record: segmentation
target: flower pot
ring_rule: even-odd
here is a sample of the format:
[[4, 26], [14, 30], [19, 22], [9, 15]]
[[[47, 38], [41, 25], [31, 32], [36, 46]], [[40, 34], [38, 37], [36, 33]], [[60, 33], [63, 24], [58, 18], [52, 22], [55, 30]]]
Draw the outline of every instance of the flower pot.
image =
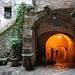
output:
[[32, 56], [35, 54], [31, 53], [33, 54], [23, 54], [21, 55], [25, 58], [24, 59], [23, 65], [25, 65], [26, 70], [33, 70], [33, 69]]
[[12, 61], [12, 66], [14, 67], [19, 66], [19, 59], [21, 58], [14, 58], [10, 57], [11, 63]]

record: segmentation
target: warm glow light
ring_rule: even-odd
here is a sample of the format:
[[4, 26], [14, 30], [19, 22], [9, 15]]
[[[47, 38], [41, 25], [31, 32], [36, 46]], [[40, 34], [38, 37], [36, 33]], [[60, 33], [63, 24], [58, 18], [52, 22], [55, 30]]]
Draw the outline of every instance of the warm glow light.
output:
[[[63, 34], [56, 34], [52, 36], [46, 41], [46, 60], [50, 60], [51, 59], [51, 46], [55, 50], [55, 56], [54, 56], [54, 59], [61, 59], [62, 58], [64, 60], [66, 58], [66, 55], [65, 55], [66, 53], [65, 53], [65, 48], [69, 49], [68, 45], [69, 46], [69, 40], [68, 39], [71, 39], [67, 37], [66, 35]], [[57, 55], [56, 55], [56, 50], [58, 50]], [[64, 49], [62, 50], [62, 48]], [[59, 40], [59, 39], [61, 39]], [[66, 47], [64, 48], [64, 47]], [[65, 36], [66, 36], [66, 37]], [[66, 37], [67, 37], [67, 38]]]
[[61, 36], [58, 36], [58, 38], [61, 38]]
[[[52, 36], [46, 41], [46, 61], [51, 60], [52, 59], [52, 56], [51, 57], [52, 53], [51, 53], [51, 48], [53, 48], [54, 51], [53, 58], [55, 60], [59, 62], [65, 62], [66, 59], [69, 59], [69, 61], [72, 61], [73, 58], [70, 57], [74, 55], [74, 43], [72, 42], [71, 38], [64, 34], [56, 34]], [[73, 54], [71, 55], [71, 53]], [[66, 50], [66, 49], [68, 49]], [[70, 53], [70, 52], [72, 52]], [[61, 39], [60, 38], [61, 38]], [[60, 40], [59, 40], [60, 39]]]

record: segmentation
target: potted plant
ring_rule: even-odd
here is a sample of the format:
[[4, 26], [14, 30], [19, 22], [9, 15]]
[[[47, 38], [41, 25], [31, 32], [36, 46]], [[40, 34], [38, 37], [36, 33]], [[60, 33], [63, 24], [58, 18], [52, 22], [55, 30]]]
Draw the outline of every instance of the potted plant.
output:
[[11, 56], [10, 59], [12, 63], [12, 67], [13, 65], [14, 67], [19, 65], [19, 62], [22, 50], [22, 43], [21, 39], [17, 38], [10, 38], [10, 40], [7, 44], [8, 46], [9, 44], [12, 50]]
[[29, 47], [29, 45], [24, 52], [22, 54], [24, 61], [23, 60], [23, 65], [26, 69], [27, 70], [33, 70], [33, 66], [32, 57], [34, 54]]

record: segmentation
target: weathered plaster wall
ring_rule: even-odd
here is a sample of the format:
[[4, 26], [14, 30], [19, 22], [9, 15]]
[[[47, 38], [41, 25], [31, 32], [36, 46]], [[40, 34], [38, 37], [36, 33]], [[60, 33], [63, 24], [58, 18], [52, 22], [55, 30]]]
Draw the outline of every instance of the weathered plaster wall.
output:
[[[11, 22], [15, 20], [16, 14], [15, 4], [14, 0], [1, 0], [0, 3], [0, 31], [4, 26], [8, 25], [9, 22], [10, 24], [11, 26]], [[4, 7], [11, 7], [12, 13], [11, 12], [12, 16], [11, 18], [6, 18], [4, 17], [5, 13], [4, 11]]]

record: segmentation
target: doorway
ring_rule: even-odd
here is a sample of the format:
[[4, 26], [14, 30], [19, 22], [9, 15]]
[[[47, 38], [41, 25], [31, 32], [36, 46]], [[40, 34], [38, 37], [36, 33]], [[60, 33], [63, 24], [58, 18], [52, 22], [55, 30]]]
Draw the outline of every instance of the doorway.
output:
[[[50, 32], [46, 33], [42, 35], [37, 38], [37, 45], [36, 58], [36, 62], [37, 60], [41, 62], [43, 61], [41, 61], [43, 58], [47, 61], [52, 60], [56, 60], [54, 61], [62, 63], [67, 62], [73, 62], [74, 52], [74, 43], [73, 38], [69, 35], [62, 33], [60, 33], [56, 32], [58, 33], [54, 32]], [[53, 50], [53, 55], [51, 49], [51, 47]]]
[[[45, 44], [46, 48], [45, 46], [46, 50], [46, 60], [50, 60], [53, 59], [59, 62], [67, 62], [70, 57], [70, 61], [72, 61], [73, 58], [72, 58], [74, 54], [74, 46], [73, 42], [71, 38], [64, 34], [59, 33], [59, 34], [52, 35], [46, 42], [46, 46]], [[51, 48], [53, 48], [53, 55], [52, 57], [52, 53]], [[70, 54], [71, 51], [72, 54]]]

